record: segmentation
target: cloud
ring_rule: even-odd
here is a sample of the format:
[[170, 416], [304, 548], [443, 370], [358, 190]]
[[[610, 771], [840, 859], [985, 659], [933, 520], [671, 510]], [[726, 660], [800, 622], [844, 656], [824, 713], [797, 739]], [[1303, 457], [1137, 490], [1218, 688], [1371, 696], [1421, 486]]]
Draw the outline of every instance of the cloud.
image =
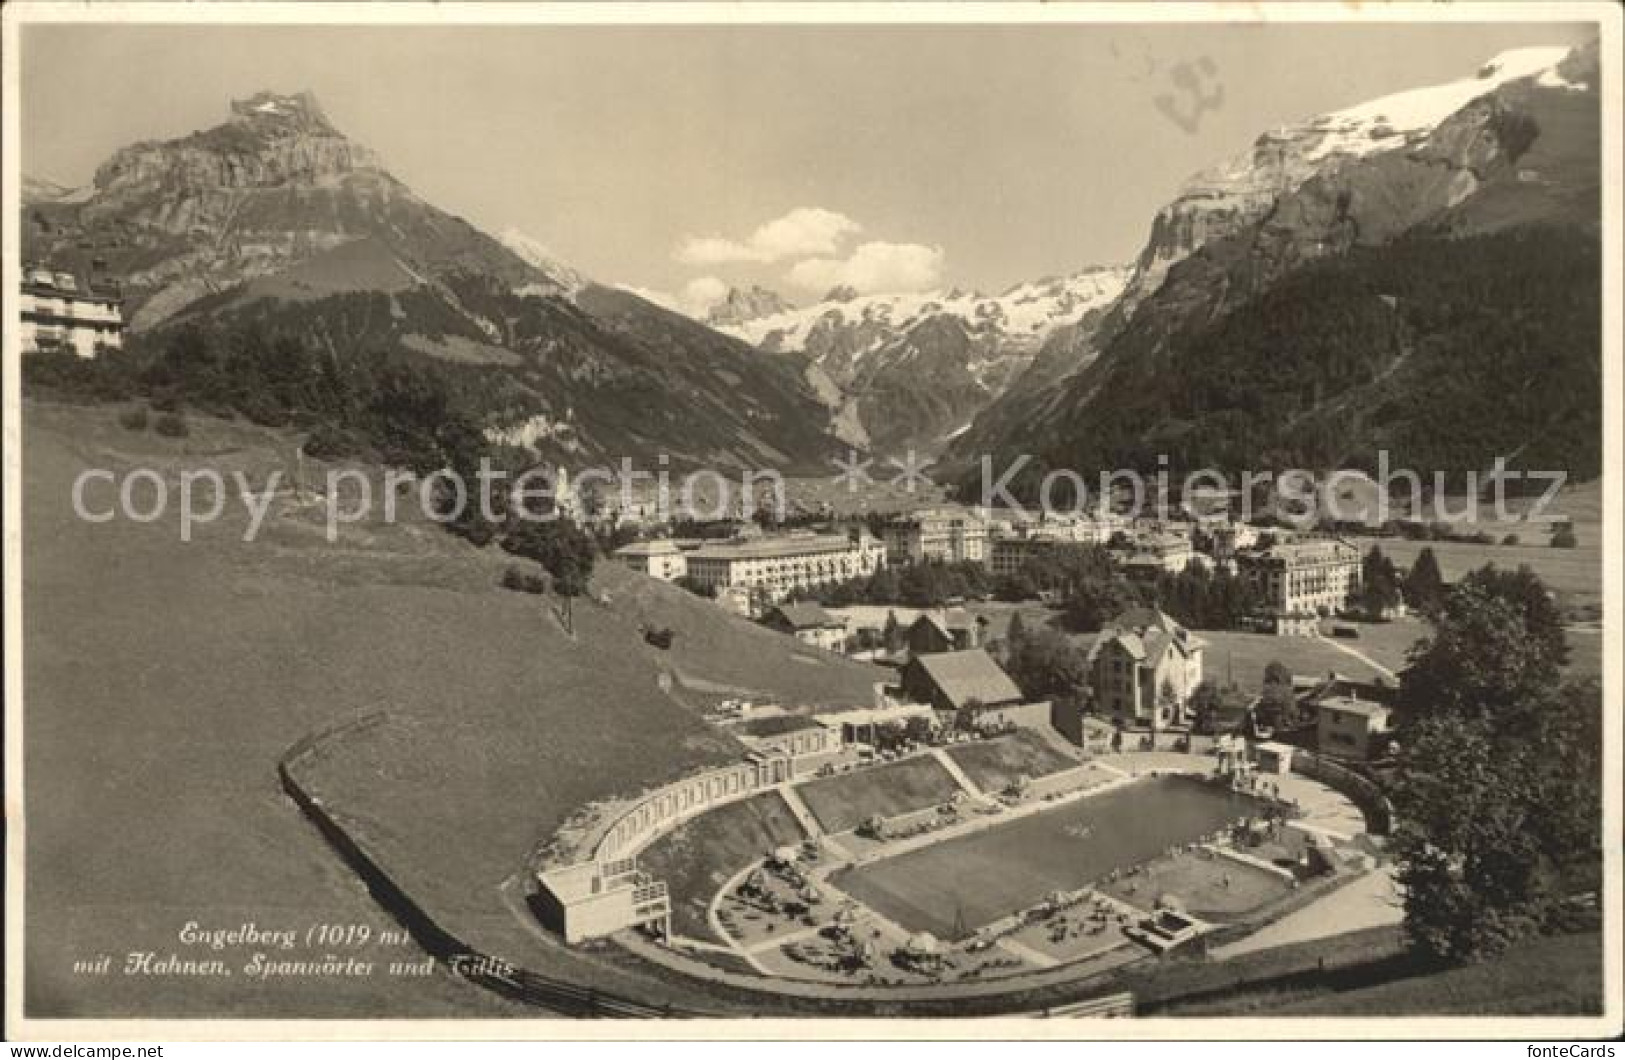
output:
[[704, 276], [693, 280], [686, 284], [680, 293], [674, 295], [668, 292], [631, 285], [622, 285], [621, 289], [668, 310], [702, 320], [713, 306], [725, 299], [730, 290], [729, 284], [713, 276]]
[[705, 276], [693, 280], [685, 285], [679, 300], [689, 314], [696, 317], [702, 316], [718, 303], [725, 299], [730, 289], [728, 284], [713, 276]]
[[822, 292], [838, 286], [849, 286], [861, 293], [891, 293], [929, 290], [939, 285], [944, 257], [943, 249], [916, 244], [869, 242], [859, 246], [845, 259], [826, 257], [809, 258], [794, 265], [787, 276], [790, 282], [809, 290]]
[[760, 225], [744, 242], [720, 236], [688, 237], [677, 249], [674, 256], [681, 263], [698, 266], [746, 263], [770, 263], [793, 258], [836, 254], [843, 238], [861, 231], [860, 224], [843, 214], [815, 207], [802, 207]]

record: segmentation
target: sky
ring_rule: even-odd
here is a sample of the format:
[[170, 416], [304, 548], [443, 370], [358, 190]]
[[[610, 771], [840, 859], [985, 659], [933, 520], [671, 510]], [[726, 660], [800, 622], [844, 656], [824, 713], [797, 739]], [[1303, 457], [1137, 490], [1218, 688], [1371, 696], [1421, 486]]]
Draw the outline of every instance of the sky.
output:
[[112, 151], [134, 140], [172, 138], [225, 121], [230, 100], [262, 91], [313, 91], [336, 126], [380, 154], [388, 169], [431, 202], [494, 233], [517, 228], [595, 280], [705, 302], [729, 286], [760, 283], [806, 303], [842, 281], [863, 289], [957, 287], [994, 293], [1020, 282], [1134, 259], [1156, 213], [1190, 175], [1244, 149], [1265, 129], [1398, 90], [1470, 76], [1487, 58], [1512, 47], [1580, 43], [1589, 28], [1549, 24], [1169, 25], [556, 27], [25, 26], [22, 33], [22, 171], [70, 185], [85, 184]]

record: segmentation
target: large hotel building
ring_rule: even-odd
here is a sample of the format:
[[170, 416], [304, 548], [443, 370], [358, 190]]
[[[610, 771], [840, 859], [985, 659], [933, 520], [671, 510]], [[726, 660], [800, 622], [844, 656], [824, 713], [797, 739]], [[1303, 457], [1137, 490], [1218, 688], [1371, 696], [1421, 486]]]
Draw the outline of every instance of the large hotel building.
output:
[[1262, 549], [1238, 551], [1235, 556], [1239, 571], [1264, 597], [1266, 608], [1278, 616], [1309, 616], [1334, 614], [1345, 607], [1360, 585], [1361, 569], [1360, 554], [1354, 546], [1334, 538], [1312, 538], [1275, 544]]
[[66, 349], [83, 358], [93, 358], [100, 348], [120, 349], [124, 330], [121, 296], [117, 291], [99, 286], [81, 284], [73, 274], [29, 266], [23, 269], [20, 297], [20, 348], [26, 352]]

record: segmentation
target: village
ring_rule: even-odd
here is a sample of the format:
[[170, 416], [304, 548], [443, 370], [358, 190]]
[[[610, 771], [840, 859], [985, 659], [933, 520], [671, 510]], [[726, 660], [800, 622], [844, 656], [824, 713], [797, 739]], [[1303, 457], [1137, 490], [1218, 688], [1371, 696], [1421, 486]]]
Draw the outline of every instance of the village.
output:
[[[884, 987], [1001, 980], [1059, 968], [1088, 977], [1178, 949], [1218, 950], [1362, 877], [1368, 916], [1397, 916], [1388, 875], [1378, 871], [1390, 815], [1373, 777], [1389, 759], [1396, 684], [1391, 669], [1295, 673], [1273, 662], [1258, 693], [1215, 678], [1208, 641], [1157, 605], [1134, 599], [1086, 633], [1068, 634], [1060, 594], [1078, 594], [1077, 583], [1012, 600], [970, 593], [915, 607], [898, 600], [841, 606], [817, 602], [831, 586], [870, 585], [884, 571], [984, 569], [987, 585], [1044, 584], [1048, 566], [1092, 558], [1095, 576], [1147, 589], [1192, 570], [1247, 586], [1244, 636], [1283, 643], [1338, 638], [1364, 599], [1359, 549], [1336, 536], [1234, 524], [1012, 515], [942, 504], [865, 523], [768, 532], [741, 520], [688, 537], [654, 536], [625, 543], [612, 556], [637, 574], [679, 585], [812, 650], [858, 657], [892, 675], [874, 685], [872, 702], [815, 710], [734, 696], [714, 701], [707, 718], [748, 748], [744, 761], [648, 795], [569, 857], [536, 867], [542, 921], [573, 942], [611, 934], [650, 960], [689, 972]], [[1397, 588], [1377, 618], [1405, 616]]]
[[[1026, 517], [943, 505], [889, 518], [874, 535], [867, 526], [765, 533], [746, 521], [727, 525], [732, 537], [638, 539], [616, 550], [613, 557], [633, 571], [690, 588], [732, 611], [811, 646], [892, 667], [908, 700], [953, 713], [972, 703], [978, 726], [1050, 725], [1080, 745], [1086, 721], [1154, 744], [1162, 733], [1180, 739], [1193, 729], [1240, 731], [1263, 697], [1217, 702], [1222, 681], [1212, 681], [1215, 665], [1204, 639], [1152, 605], [1123, 606], [1079, 637], [1084, 680], [1063, 692], [1064, 705], [1023, 703], [1016, 685], [959, 687], [943, 674], [999, 675], [1012, 656], [1011, 623], [1022, 636], [1022, 621], [1059, 624], [1058, 590], [1042, 588], [1046, 563], [1085, 553], [1109, 559], [1111, 576], [1150, 589], [1158, 577], [1219, 571], [1249, 592], [1250, 608], [1235, 617], [1238, 629], [1284, 637], [1343, 639], [1360, 635], [1352, 619], [1394, 620], [1407, 614], [1403, 596], [1395, 587], [1374, 616], [1360, 610], [1363, 560], [1357, 547], [1340, 537], [1244, 524], [1136, 520], [1110, 515]], [[1309, 746], [1368, 761], [1381, 757], [1393, 687], [1391, 670], [1368, 662], [1349, 677], [1332, 670], [1290, 674], [1295, 697], [1314, 696], [1292, 713]], [[995, 591], [972, 599], [955, 595], [922, 607], [897, 599], [839, 606], [818, 603], [819, 590], [893, 569], [982, 567]], [[1013, 583], [1033, 594], [1025, 601], [1002, 591]], [[1317, 727], [1322, 703], [1328, 704], [1325, 733]]]

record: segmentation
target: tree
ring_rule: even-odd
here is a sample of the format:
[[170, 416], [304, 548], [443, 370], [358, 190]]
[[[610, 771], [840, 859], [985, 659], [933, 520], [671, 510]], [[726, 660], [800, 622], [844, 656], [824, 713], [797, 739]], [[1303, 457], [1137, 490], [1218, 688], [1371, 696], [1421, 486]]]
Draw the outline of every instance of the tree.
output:
[[886, 621], [882, 633], [882, 642], [886, 652], [893, 653], [899, 651], [904, 645], [904, 634], [894, 611], [888, 611]]
[[1065, 603], [1069, 626], [1081, 632], [1096, 632], [1119, 615], [1139, 602], [1132, 588], [1120, 577], [1112, 576], [1107, 578], [1086, 580], [1074, 586]]
[[1374, 545], [1363, 560], [1359, 602], [1360, 610], [1369, 618], [1375, 620], [1383, 618], [1389, 611], [1400, 603], [1401, 597], [1398, 574], [1393, 562], [1381, 552], [1380, 546]]
[[528, 520], [520, 523], [503, 539], [502, 546], [509, 553], [531, 559], [542, 565], [552, 577], [553, 588], [561, 596], [569, 598], [584, 594], [587, 590], [596, 555], [593, 538], [569, 520], [558, 519], [545, 521]]
[[1431, 547], [1424, 547], [1418, 555], [1405, 581], [1404, 593], [1411, 606], [1425, 615], [1431, 614], [1442, 605], [1445, 592], [1445, 584], [1436, 558]]
[[1027, 636], [1025, 624], [1019, 611], [1014, 611], [1012, 615], [1006, 631], [1003, 653], [1006, 666], [1017, 652]]
[[1568, 523], [1561, 523], [1556, 526], [1550, 540], [1550, 546], [1554, 548], [1567, 549], [1573, 549], [1579, 545], [1572, 524]]
[[1041, 590], [1026, 570], [1019, 570], [1014, 573], [1002, 576], [994, 583], [994, 598], [1004, 602], [1018, 602], [1035, 599]]
[[1558, 684], [1564, 645], [1547, 631], [1549, 601], [1537, 577], [1485, 569], [1463, 579], [1433, 617], [1434, 634], [1415, 648], [1401, 682], [1400, 750], [1390, 794], [1399, 823], [1393, 845], [1406, 898], [1405, 929], [1412, 946], [1426, 957], [1459, 963], [1491, 956], [1550, 922], [1569, 890], [1593, 887], [1601, 856], [1601, 696], [1594, 680]]
[[961, 731], [970, 732], [976, 730], [979, 716], [985, 705], [981, 699], [974, 697], [970, 697], [960, 706], [955, 715], [955, 727]]
[[1507, 767], [1500, 759], [1486, 720], [1447, 714], [1418, 723], [1400, 749], [1400, 777], [1391, 794], [1399, 824], [1394, 840], [1399, 882], [1405, 893], [1405, 931], [1413, 947], [1427, 958], [1458, 962], [1495, 954], [1532, 928], [1536, 904], [1545, 904], [1544, 888], [1536, 877], [1536, 843], [1522, 806], [1500, 793]]
[[1211, 679], [1203, 679], [1191, 692], [1189, 704], [1192, 720], [1192, 730], [1210, 734], [1214, 729], [1220, 702], [1220, 694], [1217, 686]]
[[1543, 649], [1558, 666], [1566, 665], [1569, 656], [1564, 617], [1553, 596], [1534, 572], [1526, 565], [1514, 571], [1488, 564], [1463, 578], [1461, 585], [1480, 589], [1512, 606], [1518, 613], [1528, 634], [1541, 642]]
[[935, 736], [935, 724], [930, 718], [915, 716], [907, 719], [904, 724], [904, 735], [906, 739], [917, 744], [929, 744]]

